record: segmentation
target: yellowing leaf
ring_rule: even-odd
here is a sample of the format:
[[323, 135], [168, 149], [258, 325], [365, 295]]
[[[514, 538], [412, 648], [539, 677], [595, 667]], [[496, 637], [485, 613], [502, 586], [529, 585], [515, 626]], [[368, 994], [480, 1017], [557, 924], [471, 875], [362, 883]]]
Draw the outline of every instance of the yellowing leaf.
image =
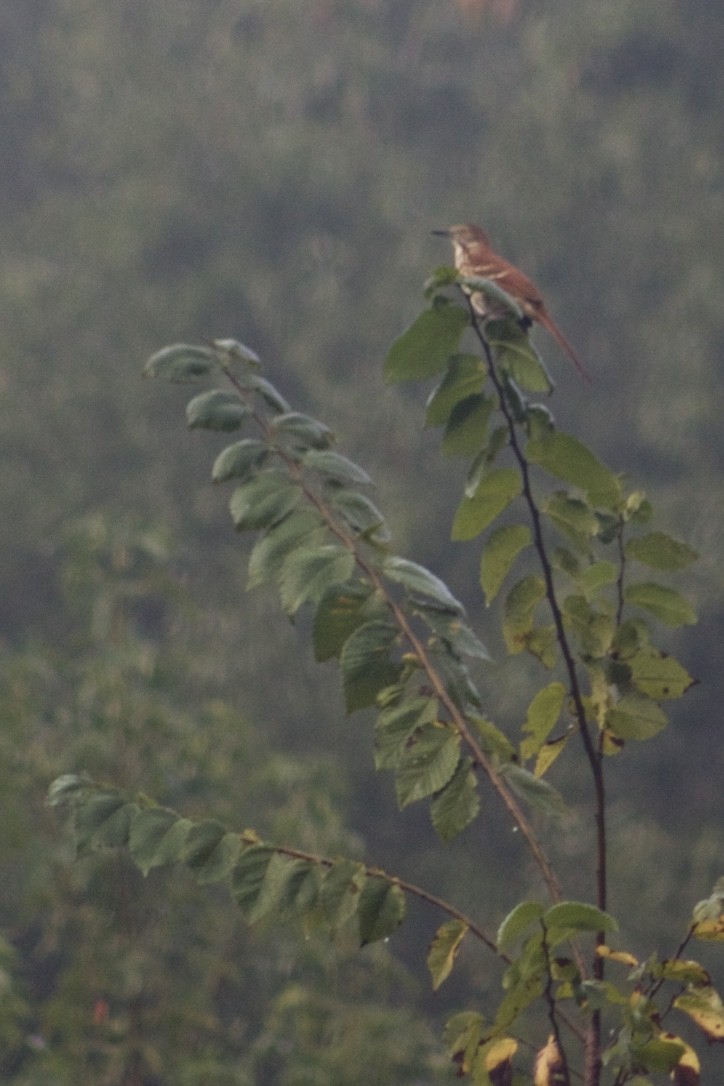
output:
[[724, 1005], [717, 991], [711, 985], [703, 988], [693, 988], [674, 999], [674, 1006], [688, 1016], [704, 1034], [710, 1042], [724, 1042]]
[[437, 990], [444, 981], [449, 976], [463, 940], [469, 928], [462, 922], [458, 920], [453, 920], [443, 924], [436, 933], [431, 944], [427, 959], [427, 965], [432, 977], [432, 984], [433, 990]]
[[545, 1046], [540, 1050], [536, 1056], [534, 1067], [534, 1086], [558, 1086], [561, 1080], [560, 1076], [565, 1068], [555, 1037], [551, 1033]]

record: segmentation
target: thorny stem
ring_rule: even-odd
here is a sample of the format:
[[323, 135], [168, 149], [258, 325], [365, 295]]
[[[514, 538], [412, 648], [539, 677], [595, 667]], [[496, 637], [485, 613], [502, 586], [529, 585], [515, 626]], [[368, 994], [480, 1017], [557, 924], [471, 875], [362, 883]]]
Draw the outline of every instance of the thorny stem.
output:
[[[450, 695], [424, 644], [415, 631], [408, 617], [391, 595], [381, 576], [359, 551], [355, 539], [338, 524], [322, 499], [306, 482], [299, 464], [282, 448], [277, 446], [276, 451], [310, 503], [317, 509], [331, 533], [352, 553], [359, 568], [385, 600], [398, 627], [408, 641], [438, 700], [445, 709], [458, 733], [467, 745], [476, 763], [481, 767], [499, 796], [525, 841], [542, 875], [552, 900], [556, 903], [562, 901], [562, 891], [556, 875], [544, 850], [524, 812], [470, 729], [465, 717]], [[222, 364], [225, 374], [244, 402], [248, 404], [248, 390], [229, 368]], [[273, 433], [264, 415], [250, 407], [252, 417], [266, 438], [270, 439]]]

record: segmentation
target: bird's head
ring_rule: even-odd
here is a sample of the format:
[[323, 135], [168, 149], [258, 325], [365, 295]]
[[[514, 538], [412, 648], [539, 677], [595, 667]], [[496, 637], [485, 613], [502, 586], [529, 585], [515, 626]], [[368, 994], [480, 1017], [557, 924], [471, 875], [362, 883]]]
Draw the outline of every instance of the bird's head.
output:
[[447, 237], [452, 241], [453, 245], [457, 244], [466, 249], [470, 245], [482, 244], [488, 246], [490, 245], [490, 240], [482, 228], [475, 224], [457, 224], [444, 229], [433, 230], [432, 234]]

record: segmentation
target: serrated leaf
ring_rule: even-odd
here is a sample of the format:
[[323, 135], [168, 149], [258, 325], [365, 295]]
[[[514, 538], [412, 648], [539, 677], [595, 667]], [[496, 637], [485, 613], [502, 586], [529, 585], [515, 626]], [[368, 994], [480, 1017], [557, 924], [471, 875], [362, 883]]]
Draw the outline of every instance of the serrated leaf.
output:
[[347, 713], [373, 705], [380, 690], [396, 682], [401, 672], [401, 664], [392, 658], [391, 651], [398, 637], [398, 632], [395, 626], [385, 620], [373, 620], [355, 629], [343, 646], [340, 656], [340, 661]]
[[484, 531], [496, 517], [500, 515], [521, 492], [521, 480], [516, 468], [500, 468], [492, 471], [482, 479], [473, 497], [463, 499], [455, 515], [452, 531], [452, 540], [459, 541], [473, 539]]
[[340, 928], [350, 920], [357, 912], [361, 897], [361, 893], [367, 878], [366, 870], [363, 864], [344, 859], [336, 861], [328, 870], [320, 887], [319, 902], [322, 913], [333, 930]]
[[354, 572], [355, 560], [353, 553], [335, 544], [325, 544], [321, 546], [297, 548], [288, 555], [282, 567], [280, 582], [280, 591], [283, 605], [288, 614], [293, 615], [305, 602], [317, 603], [331, 587], [343, 584], [348, 581]]
[[521, 744], [521, 756], [525, 759], [532, 757], [538, 753], [558, 721], [566, 695], [566, 690], [561, 682], [553, 682], [539, 691], [535, 696], [529, 706], [525, 722], [522, 727], [523, 731], [529, 734], [529, 738], [525, 739]]
[[252, 474], [263, 462], [268, 455], [268, 449], [264, 442], [255, 439], [244, 439], [227, 447], [219, 454], [212, 468], [212, 480], [217, 483], [233, 478], [245, 479]]
[[562, 753], [568, 742], [570, 735], [566, 734], [555, 739], [546, 741], [538, 751], [533, 772], [536, 778], [543, 777], [550, 767]]
[[567, 624], [574, 629], [580, 641], [582, 650], [590, 657], [602, 657], [610, 652], [616, 630], [614, 617], [602, 603], [595, 609], [583, 595], [572, 594], [564, 599], [562, 609]]
[[436, 932], [430, 947], [427, 958], [427, 963], [432, 979], [432, 987], [435, 992], [447, 978], [451, 972], [463, 941], [469, 929], [462, 921], [454, 919], [443, 924]]
[[256, 541], [249, 557], [248, 570], [247, 589], [251, 589], [269, 580], [274, 580], [280, 573], [284, 563], [291, 552], [298, 548], [315, 549], [323, 545], [327, 532], [326, 528], [322, 523], [317, 512], [307, 507], [293, 511], [282, 520], [272, 525], [263, 536]]
[[500, 768], [501, 774], [514, 792], [534, 809], [550, 814], [562, 814], [565, 810], [565, 804], [560, 793], [545, 780], [512, 763], [507, 763]]
[[526, 638], [533, 627], [536, 609], [545, 596], [545, 584], [542, 577], [531, 575], [518, 582], [507, 595], [504, 606], [503, 630], [506, 646], [511, 655], [520, 652], [526, 647]]
[[460, 760], [460, 738], [457, 732], [447, 726], [432, 723], [418, 729], [406, 741], [403, 757], [396, 773], [395, 785], [398, 805], [401, 809], [440, 790], [451, 780]]
[[222, 823], [214, 819], [205, 819], [194, 824], [186, 836], [182, 856], [183, 862], [193, 871], [198, 882], [203, 884], [219, 881], [227, 877], [241, 854], [243, 847], [239, 834], [228, 833]]
[[696, 682], [677, 660], [666, 654], [643, 650], [630, 657], [627, 662], [634, 685], [643, 693], [656, 700], [661, 700], [680, 697]]
[[175, 383], [185, 383], [200, 380], [216, 369], [218, 364], [213, 351], [208, 348], [182, 344], [176, 344], [166, 347], [152, 355], [146, 362], [142, 373], [146, 377], [160, 378]]
[[442, 449], [445, 455], [452, 457], [471, 457], [484, 448], [487, 442], [487, 424], [495, 406], [493, 400], [481, 394], [474, 394], [458, 402], [453, 408], [447, 421], [442, 443]]
[[366, 583], [358, 582], [333, 587], [325, 593], [320, 602], [315, 615], [313, 627], [313, 642], [315, 658], [319, 663], [339, 655], [345, 642], [358, 627], [376, 617], [382, 619], [387, 612], [386, 604], [375, 596], [373, 600], [371, 587]]
[[504, 762], [512, 761], [517, 755], [516, 749], [504, 733], [491, 722], [484, 717], [474, 714], [470, 714], [470, 719], [481, 738], [484, 752], [494, 756]]
[[[289, 857], [278, 852], [273, 852], [264, 868], [263, 876], [253, 903], [245, 911], [247, 919], [251, 924], [273, 914], [285, 919], [293, 914], [308, 911], [316, 901], [319, 879], [316, 867], [307, 860]], [[234, 869], [234, 879], [236, 880], [239, 867], [238, 863]], [[241, 859], [241, 864], [246, 857], [246, 853]]]
[[545, 912], [545, 907], [538, 902], [524, 901], [515, 906], [511, 912], [505, 917], [498, 930], [496, 942], [500, 951], [509, 952], [513, 950], [516, 945], [529, 931], [533, 925], [538, 925]]
[[401, 585], [414, 596], [419, 595], [430, 598], [446, 608], [459, 613], [463, 612], [463, 607], [446, 586], [442, 580], [425, 568], [411, 561], [395, 556], [390, 556], [384, 560], [383, 573], [390, 580]]
[[486, 597], [486, 604], [489, 605], [495, 597], [518, 555], [532, 543], [532, 533], [527, 525], [509, 525], [496, 529], [485, 543], [481, 558], [480, 582]]
[[261, 844], [246, 847], [233, 869], [231, 880], [231, 891], [235, 901], [247, 919], [251, 917], [261, 892], [269, 865], [275, 852], [271, 847]]
[[378, 770], [397, 769], [404, 755], [404, 745], [411, 734], [423, 725], [432, 723], [436, 719], [437, 709], [437, 701], [430, 697], [414, 697], [382, 711], [379, 715], [375, 725], [375, 766]]
[[336, 452], [326, 449], [318, 449], [314, 448], [306, 452], [301, 461], [304, 467], [314, 470], [338, 483], [358, 485], [368, 485], [372, 483], [370, 476], [360, 467], [352, 461]]
[[629, 694], [620, 699], [606, 714], [606, 727], [615, 735], [622, 739], [645, 740], [650, 739], [666, 726], [667, 718], [656, 702], [640, 694]]
[[602, 932], [610, 933], [618, 931], [618, 924], [614, 917], [592, 905], [587, 903], [572, 901], [563, 901], [549, 908], [545, 913], [544, 922], [549, 933], [553, 934], [555, 930], [597, 933]]
[[625, 592], [625, 602], [639, 606], [647, 610], [669, 627], [694, 624], [697, 620], [696, 613], [686, 599], [672, 589], [653, 582], [638, 582], [627, 585]]
[[462, 333], [469, 323], [467, 311], [458, 306], [449, 303], [436, 305], [422, 313], [404, 333], [393, 342], [385, 363], [385, 380], [390, 383], [431, 377], [444, 367], [451, 355], [456, 353]]
[[428, 398], [426, 407], [425, 424], [429, 426], [438, 426], [446, 424], [451, 413], [456, 404], [481, 391], [486, 379], [486, 374], [483, 362], [478, 356], [469, 354], [460, 354], [450, 357], [447, 371], [441, 382]]
[[558, 478], [581, 489], [593, 505], [614, 510], [621, 502], [623, 493], [619, 478], [599, 461], [590, 450], [573, 436], [555, 430], [544, 435], [530, 439], [526, 447], [526, 454], [529, 460]]
[[229, 502], [229, 507], [232, 520], [237, 531], [258, 530], [271, 527], [284, 519], [295, 507], [301, 499], [302, 493], [298, 485], [290, 481], [284, 472], [276, 470], [267, 470], [261, 472], [234, 490]]
[[405, 914], [405, 897], [399, 886], [380, 877], [372, 876], [367, 878], [361, 892], [358, 910], [360, 943], [364, 946], [392, 935], [402, 922]]
[[92, 843], [94, 848], [119, 848], [127, 845], [131, 826], [138, 811], [138, 804], [125, 802], [108, 816], [94, 831], [92, 835]]
[[299, 449], [325, 449], [335, 440], [332, 432], [325, 424], [307, 415], [297, 412], [286, 412], [275, 417], [270, 424], [270, 430], [285, 439], [284, 443]]
[[115, 790], [101, 790], [93, 792], [80, 792], [77, 800], [74, 804], [72, 824], [76, 848], [80, 851], [84, 850], [102, 831], [103, 826], [110, 820], [114, 820], [120, 811], [127, 806], [127, 800], [122, 792]]
[[186, 410], [187, 423], [190, 428], [202, 428], [225, 432], [238, 429], [249, 410], [236, 394], [217, 389], [213, 389], [194, 397], [188, 404]]
[[545, 667], [550, 670], [554, 668], [558, 660], [559, 647], [555, 628], [552, 624], [548, 626], [533, 628], [523, 639], [525, 649]]
[[477, 781], [470, 759], [466, 757], [460, 759], [452, 778], [431, 802], [430, 810], [433, 827], [442, 841], [446, 842], [451, 840], [465, 829], [476, 817], [480, 808], [480, 800], [477, 785]]
[[491, 657], [483, 643], [469, 626], [456, 614], [451, 614], [449, 610], [439, 609], [435, 606], [416, 601], [414, 612], [422, 617], [436, 637], [441, 639], [456, 656], [465, 656], [487, 661], [491, 661]]
[[145, 876], [154, 867], [179, 861], [185, 835], [191, 825], [179, 828], [176, 824], [182, 821], [176, 813], [164, 807], [154, 807], [139, 810], [130, 829], [128, 842], [129, 852]]
[[626, 555], [637, 560], [653, 569], [661, 571], [673, 571], [686, 568], [699, 557], [698, 553], [686, 543], [675, 539], [665, 533], [656, 531], [643, 536], [629, 539], [625, 546]]
[[334, 490], [328, 497], [329, 505], [345, 522], [355, 533], [371, 536], [386, 541], [387, 535], [383, 514], [365, 494], [343, 488]]

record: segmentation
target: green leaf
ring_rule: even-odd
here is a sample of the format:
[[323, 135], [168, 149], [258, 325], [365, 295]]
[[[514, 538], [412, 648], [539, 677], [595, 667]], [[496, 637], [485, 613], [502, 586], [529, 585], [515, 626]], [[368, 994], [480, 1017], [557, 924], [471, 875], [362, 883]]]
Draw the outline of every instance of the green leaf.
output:
[[264, 442], [255, 439], [244, 439], [227, 447], [219, 454], [212, 468], [212, 480], [217, 483], [233, 478], [239, 478], [244, 479], [251, 475], [263, 462], [268, 455], [268, 449]]
[[414, 613], [421, 616], [437, 638], [441, 639], [456, 656], [465, 656], [487, 661], [491, 661], [491, 657], [484, 645], [471, 628], [456, 614], [451, 614], [449, 610], [439, 609], [434, 605], [427, 605], [417, 600]]
[[542, 627], [537, 627], [531, 630], [524, 638], [524, 646], [529, 653], [541, 662], [543, 666], [550, 670], [557, 664], [559, 649], [556, 631], [553, 625]]
[[544, 923], [549, 932], [553, 933], [556, 929], [593, 933], [604, 932], [609, 933], [618, 931], [618, 924], [614, 917], [590, 904], [573, 901], [566, 901], [556, 904], [547, 910], [544, 917]]
[[262, 890], [269, 865], [274, 855], [274, 850], [266, 845], [259, 844], [247, 847], [233, 868], [231, 880], [231, 890], [235, 901], [247, 919], [251, 919], [253, 912]]
[[564, 812], [566, 808], [561, 794], [545, 780], [512, 763], [507, 763], [499, 769], [501, 774], [514, 792], [534, 809], [545, 813], [558, 815]]
[[485, 365], [477, 355], [459, 354], [450, 358], [447, 372], [438, 386], [431, 394], [426, 405], [425, 422], [427, 426], [438, 426], [446, 424], [453, 410], [457, 404], [481, 391], [486, 379]]
[[458, 541], [473, 539], [484, 531], [495, 518], [500, 515], [521, 492], [521, 482], [519, 474], [515, 468], [500, 468], [492, 471], [481, 480], [474, 496], [464, 498], [455, 515], [452, 531], [452, 539]]
[[477, 779], [473, 770], [471, 759], [461, 758], [451, 779], [432, 800], [430, 810], [432, 823], [440, 839], [446, 842], [452, 840], [474, 820], [480, 808], [480, 800], [477, 787]]
[[506, 646], [511, 655], [520, 652], [526, 647], [526, 639], [533, 627], [535, 611], [540, 603], [545, 597], [545, 583], [540, 576], [531, 575], [518, 582], [507, 595], [504, 606], [503, 630]]
[[358, 492], [335, 488], [328, 496], [329, 503], [334, 512], [340, 516], [355, 533], [373, 537], [381, 541], [386, 540], [388, 534], [385, 527], [384, 517], [380, 511], [366, 495]]
[[460, 760], [460, 738], [457, 732], [447, 725], [432, 723], [416, 730], [407, 740], [396, 776], [396, 792], [398, 805], [401, 809], [440, 790], [451, 780]]
[[244, 374], [244, 387], [254, 391], [260, 396], [269, 407], [277, 413], [284, 414], [290, 412], [290, 406], [273, 385], [269, 381], [258, 374], [250, 373]]
[[622, 501], [622, 489], [620, 479], [599, 461], [586, 446], [572, 436], [556, 431], [529, 440], [526, 449], [528, 459], [556, 477], [583, 490], [592, 504], [614, 510]]
[[357, 913], [362, 891], [368, 876], [364, 865], [348, 859], [342, 859], [334, 862], [328, 869], [323, 879], [319, 893], [319, 905], [324, 918], [333, 930], [341, 928]]
[[314, 470], [338, 483], [358, 485], [369, 485], [372, 481], [369, 475], [360, 467], [352, 461], [336, 452], [326, 449], [311, 449], [304, 454], [301, 462], [304, 467]]
[[529, 733], [529, 738], [525, 739], [521, 745], [521, 757], [527, 759], [537, 754], [558, 722], [567, 691], [561, 682], [553, 682], [538, 692], [533, 699], [529, 707], [526, 719], [523, 725], [523, 731]]
[[673, 1001], [673, 1006], [688, 1016], [703, 1033], [707, 1040], [713, 1043], [724, 1043], [724, 1003], [716, 990], [711, 986], [701, 988], [695, 987], [680, 995]]
[[249, 347], [237, 340], [232, 338], [213, 339], [213, 345], [216, 349], [225, 353], [230, 361], [236, 361], [244, 363], [247, 366], [257, 367], [261, 365], [261, 361], [257, 353]]
[[320, 546], [297, 548], [288, 555], [282, 567], [280, 588], [282, 603], [288, 614], [293, 615], [305, 602], [318, 603], [332, 586], [344, 584], [352, 576], [355, 566], [355, 559], [352, 552], [335, 544], [325, 544]]
[[486, 335], [495, 353], [501, 370], [512, 378], [520, 388], [530, 392], [551, 393], [554, 385], [530, 339], [527, 332], [516, 319], [489, 321], [486, 327]]
[[471, 457], [484, 448], [487, 442], [487, 424], [495, 406], [493, 400], [481, 394], [474, 394], [458, 402], [452, 410], [447, 422], [442, 443], [443, 452], [449, 457]]
[[267, 470], [261, 472], [234, 490], [229, 502], [229, 507], [233, 523], [237, 531], [258, 530], [270, 527], [281, 521], [291, 512], [301, 499], [302, 492], [297, 484], [290, 482], [285, 472], [275, 470]]
[[249, 410], [236, 394], [215, 389], [197, 395], [189, 402], [186, 409], [187, 422], [190, 428], [202, 428], [224, 432], [238, 429]]
[[541, 508], [558, 530], [574, 543], [578, 550], [588, 553], [590, 549], [590, 539], [598, 533], [599, 521], [594, 511], [585, 501], [570, 496], [567, 492], [558, 490], [549, 496], [542, 504]]
[[358, 912], [360, 941], [363, 946], [393, 934], [403, 921], [405, 913], [405, 897], [399, 886], [380, 877], [373, 876], [367, 878], [361, 891]]
[[621, 739], [646, 740], [651, 738], [664, 728], [667, 722], [666, 716], [656, 702], [640, 694], [631, 694], [623, 697], [606, 714], [606, 727]]
[[398, 637], [397, 628], [388, 621], [375, 620], [366, 623], [355, 630], [346, 641], [340, 655], [340, 660], [347, 713], [375, 704], [377, 693], [398, 680], [402, 666], [391, 657], [391, 650]]
[[383, 573], [390, 580], [403, 586], [413, 597], [418, 595], [430, 598], [444, 607], [461, 614], [463, 610], [462, 606], [452, 594], [442, 580], [420, 565], [411, 561], [395, 556], [390, 556], [384, 560]]
[[93, 792], [84, 790], [78, 793], [74, 801], [72, 825], [76, 848], [81, 852], [90, 845], [102, 831], [104, 826], [110, 821], [113, 826], [117, 826], [117, 817], [120, 811], [127, 806], [127, 801], [123, 793], [117, 790], [102, 790]]
[[625, 546], [626, 555], [637, 560], [653, 569], [661, 571], [673, 571], [685, 568], [695, 561], [699, 556], [697, 552], [687, 544], [677, 540], [662, 532], [651, 532], [646, 535], [628, 540]]
[[615, 633], [615, 621], [604, 605], [599, 609], [594, 608], [583, 595], [572, 594], [564, 599], [562, 608], [567, 624], [574, 629], [580, 641], [581, 647], [585, 654], [592, 657], [601, 657], [610, 652]]
[[193, 825], [186, 836], [182, 858], [185, 864], [193, 871], [198, 882], [202, 884], [217, 882], [228, 877], [240, 856], [243, 849], [242, 841], [238, 834], [226, 832], [224, 825], [215, 819], [205, 819]]
[[298, 548], [315, 549], [322, 545], [326, 537], [326, 528], [322, 523], [317, 512], [307, 507], [292, 512], [282, 520], [272, 525], [263, 536], [256, 541], [249, 558], [247, 588], [251, 589], [268, 580], [276, 580], [289, 554]]
[[374, 617], [383, 618], [387, 613], [387, 607], [384, 601], [373, 595], [371, 587], [366, 583], [351, 583], [341, 586], [335, 585], [325, 593], [320, 602], [314, 618], [313, 631], [313, 642], [315, 658], [319, 663], [339, 655], [345, 642], [356, 629]]
[[278, 415], [271, 421], [270, 426], [271, 431], [284, 439], [284, 444], [301, 450], [314, 449], [326, 449], [334, 439], [332, 432], [327, 426], [317, 420], [299, 412], [288, 412]]
[[208, 348], [182, 344], [176, 344], [166, 347], [152, 355], [145, 364], [143, 371], [145, 377], [159, 378], [176, 383], [184, 383], [197, 381], [207, 376], [218, 366], [214, 351]]
[[92, 844], [95, 849], [102, 848], [117, 848], [127, 846], [131, 827], [138, 810], [138, 804], [125, 802], [100, 823], [92, 834]]
[[381, 711], [375, 725], [375, 766], [378, 770], [389, 769], [398, 769], [404, 756], [404, 748], [409, 736], [423, 725], [433, 722], [437, 714], [437, 701], [430, 697], [415, 697]]
[[637, 688], [649, 697], [658, 700], [681, 697], [695, 681], [681, 664], [672, 657], [652, 650], [648, 651], [642, 650], [628, 660], [632, 680]]
[[176, 826], [181, 820], [175, 812], [163, 807], [153, 807], [138, 811], [130, 830], [128, 846], [133, 858], [145, 876], [154, 867], [180, 861], [182, 848], [190, 823], [184, 829]]
[[583, 571], [577, 578], [577, 583], [588, 600], [592, 599], [604, 589], [615, 583], [618, 576], [618, 570], [614, 563], [603, 560], [594, 562]]
[[504, 733], [491, 722], [484, 717], [474, 714], [470, 714], [469, 718], [475, 727], [483, 742], [483, 748], [486, 753], [494, 756], [503, 762], [511, 761], [517, 757], [517, 750]]
[[537, 902], [529, 901], [519, 903], [506, 917], [501, 924], [498, 931], [496, 940], [499, 950], [507, 953], [513, 950], [516, 945], [528, 932], [532, 925], [538, 924], [545, 912], [544, 906]]
[[653, 582], [638, 582], [627, 585], [625, 592], [625, 602], [639, 606], [647, 610], [669, 627], [694, 624], [697, 620], [696, 613], [686, 599], [672, 589]]
[[527, 525], [509, 525], [496, 529], [485, 543], [481, 559], [480, 582], [485, 594], [488, 606], [497, 594], [504, 580], [518, 555], [532, 543], [532, 534]]
[[454, 919], [444, 923], [437, 931], [434, 937], [427, 956], [427, 963], [432, 979], [432, 987], [435, 992], [447, 978], [451, 972], [463, 941], [469, 929], [462, 921]]
[[455, 354], [463, 331], [469, 323], [468, 313], [459, 306], [448, 303], [437, 305], [423, 312], [407, 330], [393, 342], [385, 363], [385, 379], [390, 383], [431, 377], [444, 367], [451, 355]]

